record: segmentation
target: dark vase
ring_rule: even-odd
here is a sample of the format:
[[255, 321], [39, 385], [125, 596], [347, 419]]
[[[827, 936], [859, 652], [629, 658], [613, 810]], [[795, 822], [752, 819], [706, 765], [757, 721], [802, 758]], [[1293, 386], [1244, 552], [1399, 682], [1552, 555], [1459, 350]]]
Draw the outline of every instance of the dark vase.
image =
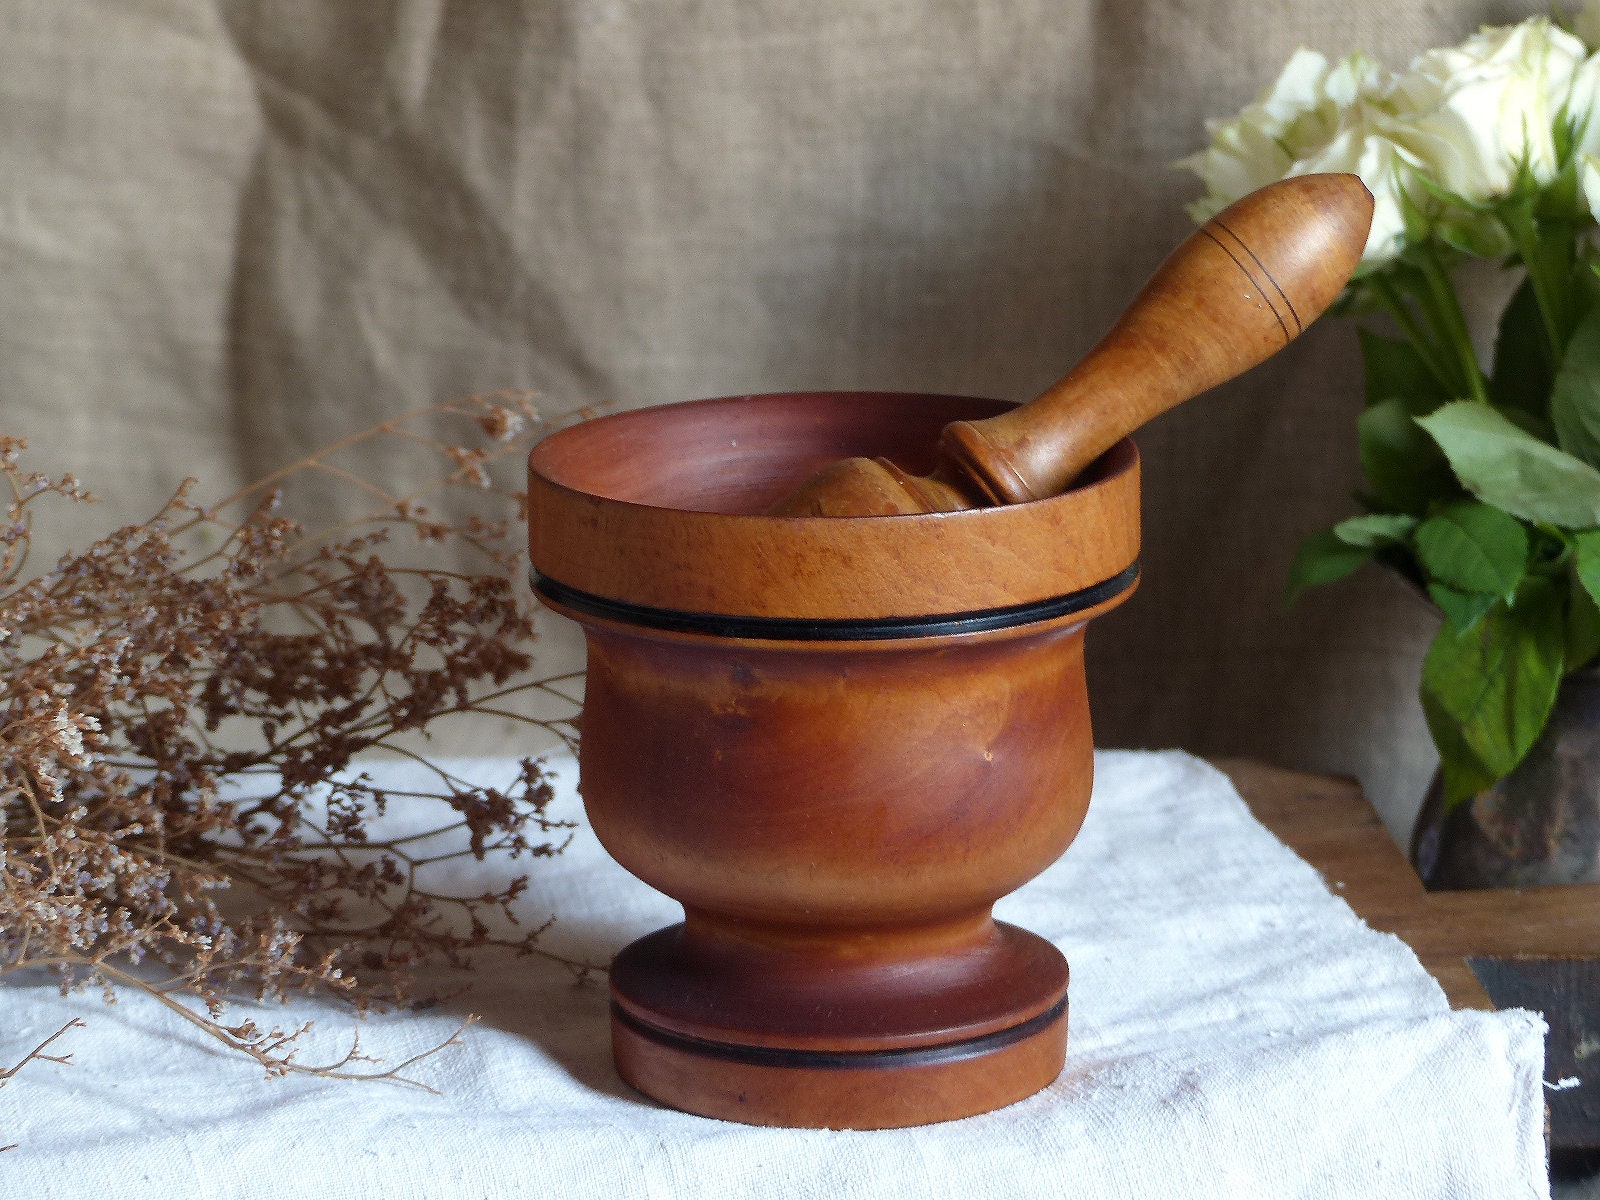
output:
[[1547, 728], [1520, 765], [1501, 782], [1446, 811], [1441, 778], [1437, 771], [1414, 827], [1410, 858], [1429, 890], [1535, 886], [1600, 881], [1600, 670], [1587, 668], [1564, 678]]

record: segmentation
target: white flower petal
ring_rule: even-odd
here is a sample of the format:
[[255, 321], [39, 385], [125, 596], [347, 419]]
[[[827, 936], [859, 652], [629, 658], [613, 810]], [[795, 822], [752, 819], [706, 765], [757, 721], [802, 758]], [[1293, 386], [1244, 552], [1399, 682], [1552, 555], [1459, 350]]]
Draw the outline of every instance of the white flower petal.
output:
[[1600, 214], [1600, 159], [1591, 154], [1585, 154], [1580, 161], [1579, 172], [1580, 192], [1591, 214]]
[[1417, 57], [1389, 92], [1385, 102], [1397, 121], [1397, 136], [1421, 161], [1426, 171], [1443, 187], [1471, 201], [1486, 200], [1509, 192], [1524, 164], [1541, 184], [1553, 179], [1557, 163], [1554, 139], [1555, 122], [1568, 103], [1574, 80], [1587, 55], [1583, 43], [1543, 18], [1531, 18], [1516, 26], [1485, 28], [1458, 46], [1431, 50]]
[[[1297, 50], [1273, 84], [1232, 120], [1206, 122], [1211, 145], [1175, 165], [1198, 174], [1207, 186], [1207, 195], [1189, 207], [1191, 215], [1202, 221], [1245, 194], [1286, 177], [1320, 169], [1310, 164], [1326, 161], [1355, 162], [1361, 158], [1360, 141], [1368, 135], [1368, 104], [1385, 93], [1390, 81], [1379, 63], [1366, 55], [1353, 55], [1331, 66], [1325, 56], [1304, 48]], [[1351, 135], [1357, 139], [1354, 145], [1331, 150]], [[1327, 166], [1323, 170], [1341, 170], [1345, 167]]]

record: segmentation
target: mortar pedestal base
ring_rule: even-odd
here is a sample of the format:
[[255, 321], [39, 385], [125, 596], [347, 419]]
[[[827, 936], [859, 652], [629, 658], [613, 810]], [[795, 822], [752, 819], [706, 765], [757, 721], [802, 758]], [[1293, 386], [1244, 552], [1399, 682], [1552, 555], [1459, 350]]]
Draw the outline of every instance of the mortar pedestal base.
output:
[[984, 917], [934, 929], [810, 937], [790, 942], [690, 915], [690, 922], [653, 933], [625, 949], [611, 968], [612, 1034], [615, 1061], [624, 1080], [645, 1094], [683, 1111], [747, 1124], [823, 1128], [891, 1128], [938, 1122], [981, 1113], [1016, 1102], [1051, 1084], [1063, 1067], [1067, 1033], [1067, 963], [1053, 945], [1032, 933]]

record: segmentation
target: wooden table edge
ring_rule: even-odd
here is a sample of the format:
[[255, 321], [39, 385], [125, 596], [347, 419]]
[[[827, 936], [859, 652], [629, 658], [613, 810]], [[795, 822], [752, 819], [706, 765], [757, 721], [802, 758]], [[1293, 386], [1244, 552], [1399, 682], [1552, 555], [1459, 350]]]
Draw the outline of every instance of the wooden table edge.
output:
[[1323, 876], [1331, 889], [1374, 929], [1399, 935], [1443, 989], [1453, 1008], [1490, 1009], [1494, 1007], [1465, 960], [1470, 957], [1600, 957], [1600, 883], [1541, 888], [1429, 893], [1354, 779], [1293, 771], [1248, 759], [1222, 758], [1211, 761], [1230, 779], [1255, 817]]

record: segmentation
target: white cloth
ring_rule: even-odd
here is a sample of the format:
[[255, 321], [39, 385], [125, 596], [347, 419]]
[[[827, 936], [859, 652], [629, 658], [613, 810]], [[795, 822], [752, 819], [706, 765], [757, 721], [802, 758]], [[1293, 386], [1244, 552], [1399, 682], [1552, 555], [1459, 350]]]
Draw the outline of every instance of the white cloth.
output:
[[[1082, 834], [1060, 863], [1000, 905], [1000, 915], [1056, 941], [1072, 962], [1070, 1043], [1065, 1073], [1043, 1093], [1002, 1111], [936, 1126], [889, 1132], [786, 1131], [741, 1127], [666, 1110], [629, 1091], [610, 1065], [605, 988], [538, 961], [485, 961], [470, 994], [436, 1011], [378, 1016], [361, 1025], [363, 1046], [394, 1061], [447, 1037], [466, 1007], [483, 1015], [464, 1043], [416, 1068], [439, 1096], [398, 1086], [292, 1077], [270, 1081], [137, 993], [108, 1008], [94, 994], [61, 999], [47, 983], [0, 986], [0, 1047], [21, 1050], [74, 1014], [88, 1022], [65, 1041], [76, 1065], [32, 1064], [0, 1093], [0, 1183], [4, 1197], [408, 1198], [413, 1197], [777, 1197], [824, 1200], [840, 1197], [1547, 1197], [1542, 1142], [1543, 1021], [1529, 1012], [1455, 1012], [1403, 942], [1368, 929], [1313, 871], [1255, 822], [1224, 777], [1186, 754], [1100, 753], [1094, 800]], [[633, 938], [680, 917], [676, 906], [620, 871], [584, 830], [562, 857], [535, 864], [529, 918], [559, 913], [550, 948], [602, 960]], [[280, 1022], [314, 1018], [323, 1050], [346, 1038], [353, 1022], [335, 1007], [302, 999], [265, 1015]]]

